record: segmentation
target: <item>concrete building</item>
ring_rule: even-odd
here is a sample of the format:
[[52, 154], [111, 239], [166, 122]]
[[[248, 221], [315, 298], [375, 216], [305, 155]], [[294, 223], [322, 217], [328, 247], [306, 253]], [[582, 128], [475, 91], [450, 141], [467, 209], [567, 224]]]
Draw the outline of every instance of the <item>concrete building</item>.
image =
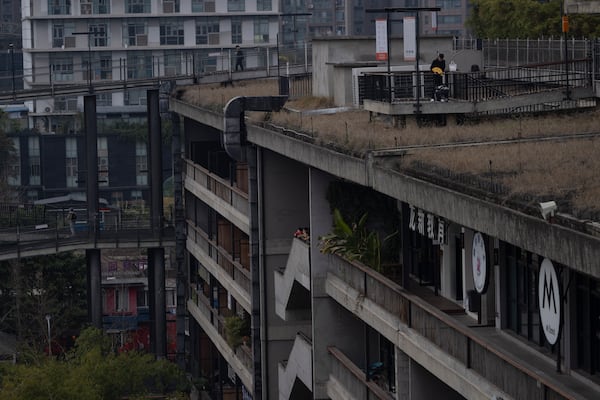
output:
[[[513, 133], [499, 128], [502, 117], [477, 127], [474, 151], [467, 156], [452, 139], [449, 126], [440, 130], [426, 124], [417, 131], [417, 146], [401, 136], [416, 128], [412, 98], [404, 127], [388, 138], [395, 146], [376, 148], [392, 123], [368, 127], [353, 139], [349, 138], [359, 108], [333, 118], [327, 127], [342, 126], [339, 141], [327, 136], [316, 112], [286, 111], [297, 125], [283, 127], [272, 112], [271, 124], [248, 118], [243, 127], [244, 111], [280, 109], [279, 97], [232, 99], [221, 113], [187, 99], [186, 90], [204, 90], [192, 87], [182, 89], [169, 101], [174, 120], [183, 119], [182, 154], [188, 282], [189, 356], [192, 375], [207, 379], [214, 398], [325, 399], [594, 399], [600, 396], [599, 374], [600, 246], [597, 218], [570, 203], [556, 191], [554, 200], [536, 191], [525, 205], [502, 193], [490, 179], [501, 179], [503, 170], [476, 180], [472, 163], [463, 174], [457, 166], [479, 155], [487, 163], [490, 148], [512, 155], [510, 166], [538, 157], [521, 158], [521, 141], [502, 144], [497, 141]], [[350, 226], [368, 211], [368, 231], [391, 236], [386, 262], [372, 267], [321, 251], [321, 242], [335, 231], [334, 209], [339, 209]], [[348, 43], [338, 59], [324, 39], [313, 54], [314, 82], [324, 82], [324, 76], [344, 82], [344, 73], [332, 74], [323, 64], [349, 68], [352, 50], [360, 51], [362, 43]], [[439, 116], [444, 103], [428, 103], [421, 108], [423, 115]], [[382, 108], [367, 114], [367, 121], [392, 121]], [[550, 154], [541, 139], [531, 138], [533, 154]], [[422, 51], [429, 56], [445, 44], [434, 41]], [[538, 127], [522, 124], [518, 132], [528, 137]], [[569, 187], [584, 191], [588, 185], [578, 185], [572, 171]], [[591, 150], [598, 145], [595, 136], [583, 146]], [[514, 94], [510, 102], [527, 101]], [[554, 94], [544, 91], [544, 103]], [[578, 100], [576, 108], [591, 103]], [[587, 205], [597, 211], [597, 200]], [[351, 139], [365, 144], [352, 147]], [[537, 125], [550, 114], [538, 116]], [[588, 102], [596, 103], [587, 90]]]

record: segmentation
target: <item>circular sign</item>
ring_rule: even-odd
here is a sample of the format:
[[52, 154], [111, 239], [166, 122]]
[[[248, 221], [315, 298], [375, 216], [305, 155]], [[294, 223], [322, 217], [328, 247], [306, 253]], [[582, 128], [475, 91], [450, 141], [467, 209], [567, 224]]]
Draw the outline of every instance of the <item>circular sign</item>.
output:
[[481, 294], [485, 292], [487, 285], [487, 273], [486, 252], [484, 239], [482, 233], [476, 232], [473, 238], [472, 247], [472, 264], [474, 285], [477, 292]]
[[544, 259], [540, 267], [538, 282], [538, 293], [540, 317], [544, 333], [547, 340], [551, 345], [555, 344], [558, 339], [560, 331], [561, 299], [561, 294], [558, 279], [552, 262], [548, 259]]

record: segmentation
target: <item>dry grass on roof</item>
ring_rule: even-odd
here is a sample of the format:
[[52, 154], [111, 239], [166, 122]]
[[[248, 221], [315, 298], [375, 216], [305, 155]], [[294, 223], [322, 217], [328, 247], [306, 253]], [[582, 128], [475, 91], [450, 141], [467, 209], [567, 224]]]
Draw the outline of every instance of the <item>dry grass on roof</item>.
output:
[[194, 105], [211, 109], [221, 111], [230, 99], [239, 96], [269, 96], [278, 94], [278, 88], [277, 81], [273, 79], [257, 80], [235, 81], [227, 85], [218, 83], [188, 86], [181, 89], [181, 100]]

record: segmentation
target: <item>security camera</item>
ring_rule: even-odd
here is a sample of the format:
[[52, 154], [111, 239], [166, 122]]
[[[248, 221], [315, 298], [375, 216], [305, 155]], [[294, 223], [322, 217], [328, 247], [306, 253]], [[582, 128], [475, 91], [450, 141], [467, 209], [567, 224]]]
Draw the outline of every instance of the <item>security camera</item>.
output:
[[542, 217], [546, 220], [548, 220], [548, 216], [553, 217], [555, 214], [556, 209], [557, 211], [557, 205], [555, 201], [549, 201], [547, 202], [543, 202], [539, 203], [540, 211], [542, 215]]

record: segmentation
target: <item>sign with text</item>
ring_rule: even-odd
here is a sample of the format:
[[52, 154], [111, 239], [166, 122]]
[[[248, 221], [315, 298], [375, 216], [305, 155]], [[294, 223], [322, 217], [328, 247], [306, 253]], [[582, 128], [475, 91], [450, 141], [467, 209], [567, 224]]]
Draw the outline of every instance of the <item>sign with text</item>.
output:
[[403, 27], [404, 37], [403, 41], [404, 47], [404, 61], [415, 61], [417, 56], [416, 53], [416, 17], [404, 17], [403, 22]]
[[472, 263], [474, 286], [477, 292], [481, 294], [485, 292], [487, 288], [488, 279], [487, 260], [485, 242], [482, 234], [478, 232], [473, 236], [472, 249]]
[[540, 317], [544, 334], [548, 342], [553, 345], [557, 342], [560, 331], [561, 309], [561, 295], [559, 283], [554, 266], [549, 259], [544, 259], [540, 267], [538, 282], [538, 294]]
[[435, 241], [440, 244], [446, 244], [446, 222], [445, 220], [430, 213], [428, 213], [411, 205], [410, 208], [409, 225], [409, 229], [429, 238], [430, 239]]
[[378, 19], [375, 21], [376, 35], [376, 60], [381, 61], [388, 61], [388, 48], [387, 25], [387, 19]]

